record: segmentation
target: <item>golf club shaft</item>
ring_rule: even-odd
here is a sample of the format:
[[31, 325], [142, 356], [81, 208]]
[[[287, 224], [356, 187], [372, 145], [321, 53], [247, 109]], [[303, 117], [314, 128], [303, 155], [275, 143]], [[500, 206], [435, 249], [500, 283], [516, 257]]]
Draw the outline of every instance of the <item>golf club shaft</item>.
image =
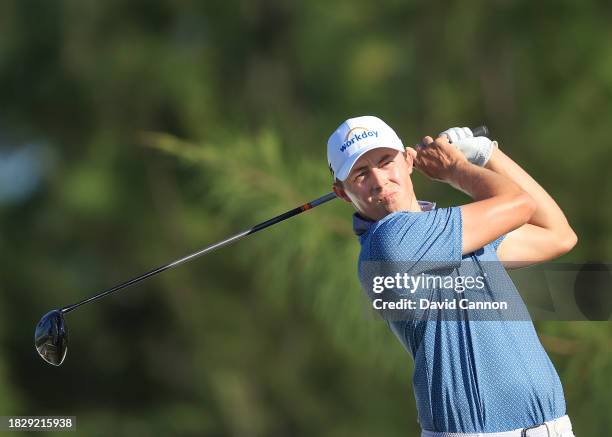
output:
[[135, 278], [129, 280], [103, 292], [79, 302], [65, 307], [60, 310], [63, 314], [68, 313], [80, 306], [99, 299], [117, 291], [135, 284], [164, 271], [173, 268], [189, 261], [197, 257], [229, 244], [242, 238], [264, 229], [322, 204], [336, 198], [335, 193], [331, 192], [325, 195], [286, 212], [268, 220], [258, 224], [251, 228], [205, 248], [167, 264], [156, 268]]

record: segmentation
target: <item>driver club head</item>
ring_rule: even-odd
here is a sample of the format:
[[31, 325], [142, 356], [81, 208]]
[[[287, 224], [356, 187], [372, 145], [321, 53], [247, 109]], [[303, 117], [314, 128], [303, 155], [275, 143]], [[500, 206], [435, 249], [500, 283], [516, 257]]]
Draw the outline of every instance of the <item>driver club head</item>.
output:
[[63, 315], [60, 310], [53, 310], [44, 315], [36, 326], [35, 333], [35, 346], [40, 356], [49, 363], [56, 366], [60, 366], [64, 360], [67, 352], [67, 342], [68, 344], [67, 329]]

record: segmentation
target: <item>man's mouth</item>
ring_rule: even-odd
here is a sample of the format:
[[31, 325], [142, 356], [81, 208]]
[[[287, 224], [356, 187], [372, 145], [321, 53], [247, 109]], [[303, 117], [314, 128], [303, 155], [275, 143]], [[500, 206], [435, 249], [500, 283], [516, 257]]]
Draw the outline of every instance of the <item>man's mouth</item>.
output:
[[387, 203], [392, 200], [393, 200], [397, 193], [395, 192], [391, 192], [393, 193], [388, 193], [378, 196], [376, 201], [378, 202], [376, 203]]

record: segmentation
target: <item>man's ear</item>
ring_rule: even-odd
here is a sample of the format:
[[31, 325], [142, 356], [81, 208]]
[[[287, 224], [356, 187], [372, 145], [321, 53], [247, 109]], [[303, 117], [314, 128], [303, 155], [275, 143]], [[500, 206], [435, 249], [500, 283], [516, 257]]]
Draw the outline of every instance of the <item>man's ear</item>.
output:
[[411, 174], [414, 167], [414, 159], [415, 161], [417, 155], [417, 151], [413, 148], [411, 147], [407, 147], [405, 148], [406, 152], [406, 160], [408, 163], [410, 167], [410, 172]]
[[341, 183], [335, 182], [332, 186], [332, 188], [337, 197], [338, 197], [344, 200], [349, 203], [352, 203], [350, 199], [346, 193]]

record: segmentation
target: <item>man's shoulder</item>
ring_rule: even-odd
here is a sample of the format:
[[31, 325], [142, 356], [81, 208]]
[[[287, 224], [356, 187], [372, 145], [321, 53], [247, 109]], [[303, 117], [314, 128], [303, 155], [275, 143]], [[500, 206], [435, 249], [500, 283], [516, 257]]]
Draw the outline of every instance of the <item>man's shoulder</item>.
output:
[[435, 248], [435, 256], [444, 256], [448, 250], [443, 250], [443, 241], [451, 242], [448, 238], [439, 238], [445, 234], [457, 234], [460, 243], [460, 213], [457, 207], [435, 209], [430, 211], [416, 212], [407, 212], [403, 211], [391, 213], [377, 222], [373, 223], [368, 232], [361, 236], [361, 254], [360, 259], [378, 259], [382, 260], [407, 259], [413, 259], [421, 256]]
[[448, 208], [439, 208], [427, 211], [416, 212], [404, 211], [393, 212], [374, 224], [371, 229], [372, 237], [383, 238], [388, 237], [395, 238], [401, 236], [398, 232], [416, 231], [420, 232], [425, 231], [434, 231], [439, 228], [441, 231], [452, 216], [460, 213], [459, 207], [450, 207]]

